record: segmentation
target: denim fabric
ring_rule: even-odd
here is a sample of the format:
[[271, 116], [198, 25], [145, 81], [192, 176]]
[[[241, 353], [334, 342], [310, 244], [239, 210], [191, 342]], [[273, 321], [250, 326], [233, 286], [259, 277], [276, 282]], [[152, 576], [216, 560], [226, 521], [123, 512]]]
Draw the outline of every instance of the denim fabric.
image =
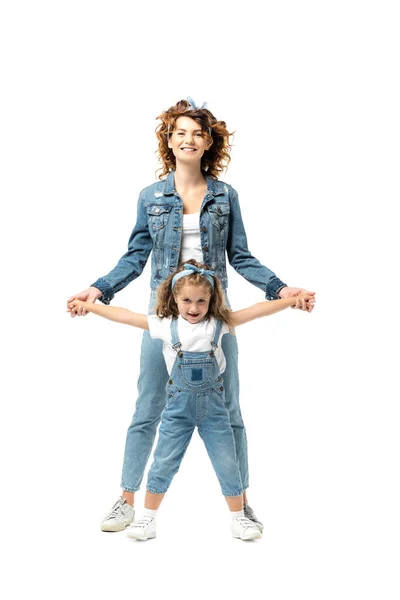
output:
[[[154, 461], [149, 471], [147, 483], [147, 489], [151, 492], [160, 494], [167, 491], [174, 475], [178, 470], [196, 426], [207, 450], [220, 484], [222, 492], [225, 496], [239, 496], [243, 491], [235, 448], [235, 442], [228, 411], [225, 404], [225, 395], [222, 378], [219, 373], [218, 364], [210, 344], [210, 352], [187, 352], [179, 350], [167, 386], [167, 401], [160, 426], [158, 442], [154, 455]], [[173, 344], [179, 342], [177, 335], [176, 320], [172, 320]], [[219, 336], [218, 327], [214, 339], [214, 347]]]
[[[175, 189], [173, 170], [166, 179], [155, 183], [145, 188], [139, 195], [137, 211], [137, 221], [129, 239], [127, 251], [112, 271], [92, 284], [102, 292], [101, 302], [109, 304], [114, 295], [142, 273], [151, 251], [151, 288], [155, 289], [166, 277], [178, 267], [181, 246], [183, 203]], [[224, 290], [228, 287], [226, 267], [226, 254], [232, 267], [247, 280], [261, 289], [269, 300], [278, 298], [278, 291], [286, 285], [269, 269], [261, 264], [249, 251], [237, 193], [231, 186], [207, 176], [207, 191], [200, 209], [200, 232], [204, 263], [214, 270], [220, 279]]]
[[[140, 374], [138, 382], [138, 396], [132, 421], [127, 432], [122, 474], [121, 487], [128, 491], [134, 492], [139, 490], [147, 462], [152, 449], [158, 424], [166, 403], [165, 387], [168, 380], [168, 374], [162, 352], [162, 340], [153, 340], [147, 330], [143, 335], [140, 363]], [[229, 334], [222, 336], [222, 347], [226, 360], [226, 369], [222, 375], [225, 389], [225, 402], [234, 436], [236, 452], [242, 484], [245, 489], [249, 486], [249, 476], [246, 433], [239, 404], [238, 349], [236, 336]], [[148, 311], [152, 314], [155, 304], [155, 291], [152, 291]]]

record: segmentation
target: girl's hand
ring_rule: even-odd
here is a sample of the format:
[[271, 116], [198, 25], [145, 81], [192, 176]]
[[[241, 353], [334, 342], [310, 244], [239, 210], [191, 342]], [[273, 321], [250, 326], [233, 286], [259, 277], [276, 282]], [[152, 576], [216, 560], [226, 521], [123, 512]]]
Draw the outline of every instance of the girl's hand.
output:
[[95, 287], [91, 287], [83, 291], [70, 297], [67, 302], [67, 312], [70, 312], [71, 317], [80, 316], [84, 316], [87, 314], [88, 310], [84, 308], [82, 304], [73, 304], [74, 301], [86, 302], [90, 304], [95, 302], [99, 298], [102, 296], [102, 292]]
[[70, 302], [69, 301], [67, 307], [67, 312], [74, 312], [77, 314], [87, 314], [87, 312], [90, 312], [90, 307], [89, 303], [86, 302], [78, 299], [75, 299]]
[[304, 310], [302, 311], [310, 312], [313, 310], [315, 301], [314, 297], [307, 293], [302, 293], [295, 297], [295, 303], [292, 307], [292, 308], [297, 309]]
[[315, 301], [315, 292], [308, 291], [302, 288], [293, 288], [286, 286], [279, 291], [278, 294], [281, 298], [297, 297], [295, 298], [300, 300], [294, 304], [291, 308], [303, 310], [307, 312], [311, 312], [313, 310]]

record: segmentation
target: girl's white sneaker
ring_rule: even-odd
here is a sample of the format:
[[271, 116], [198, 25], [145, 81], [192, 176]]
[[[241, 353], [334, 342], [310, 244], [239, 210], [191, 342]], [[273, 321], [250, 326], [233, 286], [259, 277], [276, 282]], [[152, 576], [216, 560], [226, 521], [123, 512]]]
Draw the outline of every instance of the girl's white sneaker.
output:
[[[252, 521], [245, 517], [237, 517], [232, 520], [231, 528], [232, 536], [236, 538], [240, 538], [242, 540], [252, 540], [261, 538], [262, 534], [258, 527]], [[134, 526], [131, 524], [130, 528]]]
[[147, 540], [156, 537], [156, 521], [154, 517], [145, 516], [131, 524], [127, 530], [127, 536], [130, 538], [140, 540]]

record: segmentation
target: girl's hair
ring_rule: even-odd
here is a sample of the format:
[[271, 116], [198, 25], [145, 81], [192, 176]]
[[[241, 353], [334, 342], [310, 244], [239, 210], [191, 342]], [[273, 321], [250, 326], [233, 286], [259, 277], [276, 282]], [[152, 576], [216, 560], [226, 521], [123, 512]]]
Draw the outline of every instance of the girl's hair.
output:
[[[197, 286], [203, 286], [209, 291], [211, 296], [208, 311], [204, 319], [209, 320], [211, 316], [219, 319], [228, 324], [231, 330], [233, 328], [231, 311], [227, 306], [225, 302], [225, 295], [221, 283], [217, 277], [213, 275], [214, 287], [214, 291], [210, 282], [206, 276], [196, 272], [192, 272], [176, 281], [172, 290], [172, 282], [173, 278], [176, 274], [184, 269], [182, 264], [177, 270], [161, 283], [157, 289], [157, 298], [155, 310], [155, 314], [161, 318], [166, 318], [171, 317], [177, 318], [179, 315], [178, 307], [175, 298], [181, 289], [188, 283]], [[201, 269], [208, 269], [208, 267], [190, 258], [185, 264], [192, 264]]]
[[216, 180], [220, 173], [227, 169], [231, 159], [230, 154], [231, 145], [228, 140], [232, 134], [228, 132], [225, 121], [218, 121], [208, 109], [204, 108], [198, 108], [194, 109], [187, 100], [180, 100], [173, 106], [163, 112], [156, 118], [162, 120], [156, 129], [156, 134], [158, 141], [158, 162], [163, 164], [156, 172], [160, 171], [159, 180], [164, 177], [176, 167], [176, 160], [172, 150], [168, 146], [169, 136], [174, 132], [176, 121], [180, 116], [186, 116], [191, 118], [197, 122], [200, 126], [204, 136], [211, 144], [210, 148], [204, 152], [201, 161], [201, 169]]

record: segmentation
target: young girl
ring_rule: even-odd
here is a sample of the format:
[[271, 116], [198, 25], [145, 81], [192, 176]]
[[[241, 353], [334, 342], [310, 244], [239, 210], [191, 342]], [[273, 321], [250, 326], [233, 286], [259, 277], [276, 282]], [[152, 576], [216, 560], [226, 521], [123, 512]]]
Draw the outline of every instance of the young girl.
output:
[[270, 315], [286, 308], [302, 304], [303, 308], [311, 313], [313, 307], [311, 294], [305, 293], [295, 297], [268, 302], [262, 302], [245, 309], [232, 312], [227, 308], [222, 287], [214, 272], [194, 260], [190, 260], [164, 281], [157, 290], [157, 302], [154, 315], [137, 314], [123, 308], [97, 305], [77, 300], [71, 302], [74, 309], [80, 308], [118, 322], [149, 330], [152, 338], [163, 340], [163, 353], [169, 376], [167, 387], [167, 403], [162, 415], [158, 442], [154, 455], [154, 460], [148, 475], [144, 516], [131, 524], [128, 530], [128, 536], [135, 539], [145, 540], [156, 537], [156, 513], [171, 482], [179, 467], [196, 425], [205, 445], [232, 515], [231, 529], [233, 537], [248, 540], [260, 538], [262, 533], [259, 527], [245, 516], [243, 510], [243, 487], [235, 447], [235, 441], [225, 400], [225, 392], [221, 374], [225, 371], [225, 360], [221, 347], [222, 336], [231, 333], [233, 328], [260, 317]]
[[[154, 309], [157, 288], [179, 265], [191, 258], [210, 265], [219, 278], [225, 291], [228, 287], [227, 272], [227, 258], [234, 269], [252, 284], [257, 286], [268, 300], [292, 297], [307, 291], [301, 288], [289, 287], [249, 252], [237, 191], [229, 185], [217, 179], [230, 162], [230, 134], [224, 121], [218, 120], [205, 105], [197, 107], [192, 99], [181, 100], [159, 115], [160, 122], [156, 130], [159, 158], [162, 166], [160, 180], [141, 190], [138, 202], [137, 221], [129, 240], [127, 251], [112, 271], [98, 279], [87, 289], [69, 298], [68, 309], [73, 317], [87, 314], [83, 304], [74, 307], [73, 300], [80, 300], [91, 304], [98, 299], [108, 305], [116, 293], [140, 276], [151, 252], [151, 290], [149, 313]], [[134, 493], [139, 490], [147, 461], [150, 455], [161, 414], [165, 406], [165, 385], [168, 377], [163, 358], [161, 340], [151, 338], [148, 331], [144, 331], [141, 352], [141, 368], [138, 383], [138, 396], [132, 421], [127, 432], [121, 482], [122, 494], [101, 523], [102, 531], [121, 531], [134, 519]], [[246, 434], [239, 403], [238, 348], [235, 336], [225, 335], [222, 341], [226, 362], [226, 368], [223, 377], [227, 395], [226, 400], [235, 439], [236, 452], [244, 490], [249, 487], [249, 477]], [[245, 513], [262, 529], [262, 524], [248, 505], [245, 491]], [[255, 200], [253, 215], [257, 215], [257, 198]], [[301, 302], [297, 308], [303, 309]]]

